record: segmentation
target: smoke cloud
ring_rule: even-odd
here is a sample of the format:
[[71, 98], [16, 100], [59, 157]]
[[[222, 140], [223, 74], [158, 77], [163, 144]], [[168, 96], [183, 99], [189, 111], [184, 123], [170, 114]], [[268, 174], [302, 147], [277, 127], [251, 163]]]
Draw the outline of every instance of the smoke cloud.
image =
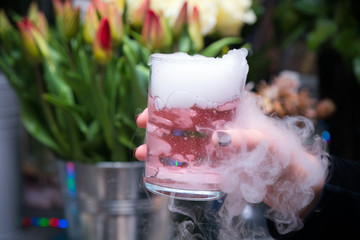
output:
[[[216, 168], [222, 179], [222, 191], [226, 193], [226, 198], [215, 201], [216, 208], [213, 202], [186, 205], [183, 201], [171, 200], [169, 206], [170, 211], [188, 216], [187, 220], [176, 225], [177, 239], [219, 239], [223, 240], [244, 239], [252, 239], [266, 235], [266, 227], [250, 225], [245, 214], [250, 206], [265, 206], [264, 203], [268, 205], [262, 213], [262, 221], [267, 218], [273, 221], [278, 231], [283, 234], [302, 228], [303, 223], [298, 213], [313, 200], [314, 196], [313, 188], [316, 183], [327, 174], [328, 158], [324, 141], [314, 134], [314, 127], [311, 121], [303, 117], [288, 117], [280, 119], [275, 116], [270, 117], [265, 115], [261, 107], [262, 99], [249, 92], [245, 92], [244, 97], [238, 107], [238, 114], [235, 122], [225, 126], [224, 130], [232, 129], [248, 130], [254, 134], [241, 135], [239, 143], [234, 143], [229, 146], [214, 146], [217, 155], [222, 159]], [[217, 234], [203, 233], [209, 230]], [[233, 148], [233, 144], [239, 145]], [[194, 232], [196, 227], [198, 232]]]

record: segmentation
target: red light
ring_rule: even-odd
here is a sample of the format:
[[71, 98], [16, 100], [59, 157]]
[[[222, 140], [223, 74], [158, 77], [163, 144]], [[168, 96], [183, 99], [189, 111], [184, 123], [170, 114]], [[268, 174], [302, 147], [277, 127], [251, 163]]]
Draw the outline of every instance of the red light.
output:
[[27, 217], [23, 217], [22, 222], [22, 226], [27, 227], [31, 226], [31, 218]]
[[51, 218], [49, 222], [50, 222], [50, 226], [53, 227], [58, 227], [59, 225], [59, 219], [55, 218]]

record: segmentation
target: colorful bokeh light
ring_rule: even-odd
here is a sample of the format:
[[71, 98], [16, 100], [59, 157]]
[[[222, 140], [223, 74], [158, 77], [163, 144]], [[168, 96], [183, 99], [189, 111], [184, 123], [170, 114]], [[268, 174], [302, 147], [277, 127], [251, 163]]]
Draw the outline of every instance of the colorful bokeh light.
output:
[[32, 227], [30, 226], [39, 227], [51, 227], [60, 228], [64, 229], [68, 227], [68, 221], [65, 219], [51, 218], [41, 217], [43, 218], [35, 217], [23, 217], [21, 223], [22, 221], [22, 226], [27, 227]]

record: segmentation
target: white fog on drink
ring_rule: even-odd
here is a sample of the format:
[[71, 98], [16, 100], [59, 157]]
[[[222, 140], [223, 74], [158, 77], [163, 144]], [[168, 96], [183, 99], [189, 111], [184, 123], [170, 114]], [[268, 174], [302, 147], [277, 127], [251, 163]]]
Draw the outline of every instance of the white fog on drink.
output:
[[[224, 160], [222, 165], [218, 166], [218, 172], [223, 176], [222, 191], [226, 193], [222, 206], [214, 213], [207, 217], [195, 215], [201, 211], [210, 212], [206, 204], [198, 205], [193, 203], [188, 205], [175, 200], [171, 200], [169, 206], [170, 211], [179, 213], [187, 216], [192, 220], [180, 222], [177, 226], [177, 239], [217, 239], [222, 240], [245, 239], [254, 239], [265, 234], [265, 229], [247, 225], [242, 215], [247, 205], [272, 202], [277, 206], [272, 208], [268, 207], [263, 216], [274, 222], [278, 231], [283, 234], [302, 228], [303, 224], [297, 212], [312, 201], [314, 195], [312, 187], [318, 182], [317, 178], [324, 176], [328, 165], [328, 155], [325, 149], [325, 144], [322, 139], [314, 134], [314, 127], [311, 121], [303, 117], [287, 117], [282, 119], [266, 116], [261, 107], [262, 98], [246, 91], [244, 97], [238, 107], [238, 112], [236, 121], [228, 125], [223, 129], [246, 129], [262, 132], [275, 142], [271, 143], [265, 139], [256, 142], [256, 146], [249, 147], [248, 143], [254, 141], [245, 135], [241, 137], [241, 145], [236, 148], [218, 146], [218, 152], [224, 152]], [[308, 175], [300, 182], [281, 181], [281, 177], [288, 168], [295, 165], [294, 161], [299, 161], [295, 164], [300, 165]], [[309, 155], [313, 156], [315, 161], [322, 166], [321, 171], [316, 172], [308, 166], [302, 163]], [[201, 228], [204, 220], [213, 222], [217, 227], [210, 229]], [[216, 238], [209, 237], [209, 231], [216, 231]], [[201, 234], [192, 232], [197, 224]], [[269, 185], [277, 190], [270, 193]], [[202, 208], [201, 210], [195, 208]]]
[[[244, 239], [252, 239], [265, 234], [265, 229], [259, 228], [254, 233], [254, 228], [246, 225], [242, 215], [249, 204], [272, 203], [272, 207], [267, 207], [263, 217], [269, 219], [274, 222], [277, 229], [280, 233], [287, 233], [302, 228], [303, 224], [298, 212], [313, 200], [314, 194], [312, 188], [317, 181], [327, 173], [328, 157], [323, 140], [314, 134], [314, 127], [311, 121], [303, 117], [287, 117], [280, 119], [275, 116], [266, 116], [261, 106], [262, 98], [244, 90], [238, 108], [236, 120], [223, 126], [223, 130], [236, 129], [242, 129], [254, 131], [255, 136], [260, 133], [268, 137], [254, 143], [254, 136], [246, 135], [241, 135], [241, 141], [236, 147], [228, 146], [216, 146], [218, 153], [224, 157], [221, 162], [216, 168], [222, 179], [222, 185], [221, 189], [226, 195], [220, 207], [214, 212], [213, 206], [209, 203], [188, 204], [170, 198], [169, 211], [187, 216], [188, 220], [176, 223], [176, 239], [219, 239], [223, 240]], [[287, 170], [295, 165], [301, 168], [304, 175], [301, 181], [282, 181], [282, 174], [286, 174]], [[306, 165], [304, 159], [310, 158], [322, 167], [317, 171]], [[205, 215], [211, 212], [209, 217], [196, 215], [200, 211]], [[215, 231], [214, 236], [204, 233], [207, 231]], [[199, 228], [198, 232], [194, 233], [194, 228]]]

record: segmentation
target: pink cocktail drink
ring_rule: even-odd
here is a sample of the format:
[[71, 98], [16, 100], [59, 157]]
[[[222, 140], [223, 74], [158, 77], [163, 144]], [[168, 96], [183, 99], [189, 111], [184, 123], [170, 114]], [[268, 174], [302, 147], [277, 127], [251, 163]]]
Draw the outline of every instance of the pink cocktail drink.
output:
[[[156, 54], [150, 59], [151, 73], [148, 104], [149, 116], [146, 134], [146, 141], [148, 149], [145, 178], [145, 186], [153, 192], [181, 199], [200, 200], [216, 199], [222, 196], [221, 187], [222, 181], [218, 166], [227, 160], [217, 155], [216, 148], [212, 142], [212, 135], [215, 130], [223, 129], [235, 119], [237, 108], [241, 100], [241, 95], [248, 68], [246, 63], [244, 50], [237, 50], [232, 53], [225, 63], [216, 64], [218, 59], [200, 57], [180, 56]], [[234, 70], [236, 62], [243, 63], [237, 66], [240, 70]], [[227, 83], [234, 86], [223, 85]], [[230, 77], [232, 81], [227, 81]]]

